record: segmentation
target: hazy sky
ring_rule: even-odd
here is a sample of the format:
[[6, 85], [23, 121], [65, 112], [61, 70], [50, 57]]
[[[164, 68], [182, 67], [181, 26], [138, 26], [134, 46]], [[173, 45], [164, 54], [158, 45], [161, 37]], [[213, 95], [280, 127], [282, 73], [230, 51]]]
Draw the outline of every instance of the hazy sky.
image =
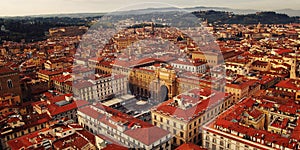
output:
[[[300, 0], [5, 0], [1, 0], [0, 5], [0, 16], [15, 16], [34, 15], [45, 14], [68, 13], [95, 12], [110, 12], [118, 10], [126, 10], [138, 8], [157, 7], [168, 7], [168, 4], [177, 7], [190, 7], [201, 6], [220, 7], [224, 7], [244, 9], [270, 10], [283, 9], [287, 8], [300, 10]], [[158, 2], [163, 1], [164, 4], [154, 4], [148, 2]], [[146, 2], [149, 3], [142, 4]]]

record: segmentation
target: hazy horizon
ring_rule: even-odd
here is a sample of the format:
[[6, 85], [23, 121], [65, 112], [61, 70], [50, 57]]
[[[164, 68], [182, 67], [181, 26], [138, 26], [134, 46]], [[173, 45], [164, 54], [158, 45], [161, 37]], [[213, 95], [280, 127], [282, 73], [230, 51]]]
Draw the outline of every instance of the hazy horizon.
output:
[[25, 0], [12, 0], [1, 2], [0, 16], [6, 16], [10, 17], [15, 16], [45, 15], [50, 14], [58, 14], [81, 13], [107, 13], [122, 10], [144, 9], [147, 8], [158, 8], [173, 7], [186, 8], [203, 6], [206, 7], [224, 7], [234, 9], [251, 9], [265, 11], [273, 11], [283, 9], [287, 9], [300, 10], [300, 1], [298, 0], [281, 1], [277, 0], [236, 0], [227, 0], [226, 2], [219, 0], [190, 0], [192, 1], [180, 0], [174, 1], [170, 0], [166, 0], [162, 3], [157, 0], [113, 0], [108, 1], [106, 0]]

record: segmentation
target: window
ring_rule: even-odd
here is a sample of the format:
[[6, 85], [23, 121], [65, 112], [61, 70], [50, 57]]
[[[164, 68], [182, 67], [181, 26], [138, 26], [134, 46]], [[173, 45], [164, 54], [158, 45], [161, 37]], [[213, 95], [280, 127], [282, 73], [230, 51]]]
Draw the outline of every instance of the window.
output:
[[184, 137], [184, 133], [182, 132], [180, 132], [180, 137]]
[[209, 144], [210, 146], [209, 142], [206, 142], [205, 146], [206, 144], [206, 148], [209, 148]]
[[181, 145], [185, 142], [183, 140], [180, 140], [180, 145]]
[[8, 89], [9, 88], [13, 88], [13, 84], [11, 79], [10, 78], [7, 82]]
[[209, 140], [209, 136], [206, 136], [206, 140]]
[[173, 137], [173, 143], [176, 143], [176, 137]]
[[214, 144], [213, 143], [212, 148], [214, 150], [216, 149], [216, 145]]
[[212, 141], [214, 142], [212, 143], [216, 143], [216, 139], [214, 137]]

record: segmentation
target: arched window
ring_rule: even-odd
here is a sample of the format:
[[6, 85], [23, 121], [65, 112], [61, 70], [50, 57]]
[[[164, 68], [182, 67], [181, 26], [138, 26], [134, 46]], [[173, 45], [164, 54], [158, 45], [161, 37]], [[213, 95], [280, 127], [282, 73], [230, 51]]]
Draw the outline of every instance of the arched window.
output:
[[9, 88], [13, 88], [13, 84], [11, 79], [10, 78], [7, 82], [8, 89]]

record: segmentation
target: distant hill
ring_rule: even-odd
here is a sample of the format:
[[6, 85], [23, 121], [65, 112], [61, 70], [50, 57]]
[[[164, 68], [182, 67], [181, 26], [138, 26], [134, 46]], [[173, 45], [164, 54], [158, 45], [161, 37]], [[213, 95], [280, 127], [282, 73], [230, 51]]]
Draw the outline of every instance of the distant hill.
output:
[[[120, 11], [114, 12], [112, 13], [119, 14], [144, 14], [156, 12], [169, 12], [173, 11], [184, 10], [189, 12], [200, 11], [206, 11], [211, 10], [218, 11], [231, 12], [235, 14], [254, 14], [257, 12], [261, 12], [265, 10], [244, 9], [235, 9], [223, 7], [211, 7], [197, 6], [199, 7], [181, 8], [170, 7], [162, 8], [155, 8], [139, 9], [130, 11]], [[42, 15], [38, 15], [28, 16], [31, 17], [65, 17], [78, 18], [93, 17], [102, 16], [108, 13], [69, 13], [67, 14], [54, 14]], [[286, 9], [280, 9], [278, 10], [273, 10], [274, 12], [279, 13], [286, 14], [291, 17], [300, 16], [300, 10]], [[8, 17], [11, 18], [20, 18], [18, 17]]]
[[[58, 27], [73, 26], [88, 26], [92, 25], [91, 22], [102, 17], [105, 14], [101, 13], [80, 13], [76, 14], [65, 14], [43, 15], [36, 16], [0, 18], [0, 28], [4, 27], [6, 29], [4, 31], [0, 30], [0, 43], [4, 40], [15, 41], [20, 42], [23, 38], [27, 42], [39, 41], [47, 38], [46, 34], [50, 28]], [[285, 14], [278, 13], [274, 12], [257, 12], [253, 10], [244, 10], [238, 13], [232, 13], [231, 9], [225, 8], [218, 8], [221, 11], [211, 10], [216, 8], [202, 7], [197, 7], [195, 8], [190, 8], [186, 9], [187, 13], [191, 13], [200, 18], [209, 20], [208, 22], [216, 24], [256, 24], [260, 23], [265, 24], [278, 24], [299, 23], [300, 17], [291, 17]], [[118, 12], [114, 14], [120, 14], [126, 16], [126, 14], [132, 14], [136, 15], [142, 19], [147, 19], [151, 18], [155, 16], [161, 17], [160, 12], [164, 11], [167, 15], [163, 16], [167, 18], [172, 18], [173, 16], [178, 14], [178, 9], [174, 8], [154, 8], [156, 9], [151, 8], [147, 9], [143, 9], [134, 11]], [[293, 13], [297, 13], [296, 11]]]
[[14, 41], [19, 42], [23, 39], [27, 42], [31, 42], [43, 40], [47, 39], [46, 35], [49, 29], [52, 28], [58, 27], [77, 26], [89, 26], [90, 21], [94, 19], [92, 17], [86, 18], [82, 18], [60, 17], [15, 17], [13, 18], [4, 18], [0, 19], [0, 27], [6, 27], [4, 28], [8, 31], [0, 31], [0, 44], [2, 40]]
[[[262, 12], [263, 10], [245, 9], [234, 9], [223, 7], [208, 7], [198, 6], [200, 7], [182, 8], [169, 7], [165, 8], [153, 8], [141, 9], [129, 11], [118, 11], [113, 13], [118, 14], [143, 14], [159, 12], [167, 12], [178, 11], [178, 10], [191, 12], [198, 11], [207, 11], [211, 10], [218, 11], [231, 12], [235, 14], [253, 14], [257, 12]], [[275, 11], [273, 12], [286, 14], [291, 17], [300, 16], [300, 10], [286, 9], [281, 9], [279, 10], [273, 10]]]
[[300, 10], [286, 9], [282, 9], [280, 10], [275, 10], [275, 12], [282, 13], [286, 14], [290, 16], [298, 16], [299, 18], [300, 14]]
[[225, 12], [216, 11], [210, 10], [212, 11], [198, 11], [192, 12], [194, 15], [200, 18], [207, 19], [209, 23], [232, 24], [256, 24], [260, 23], [265, 24], [283, 24], [294, 23], [298, 23], [300, 22], [299, 17], [289, 17], [289, 16], [285, 14], [281, 14], [274, 12], [259, 12], [252, 14], [236, 14]]
[[[231, 12], [235, 14], [252, 14], [257, 12], [261, 12], [265, 10], [244, 9], [233, 9], [229, 8], [215, 7], [196, 7], [194, 8], [185, 8], [188, 10], [192, 11], [205, 10], [203, 11], [208, 10], [223, 11], [227, 12]], [[273, 12], [279, 13], [286, 14], [291, 17], [300, 16], [300, 10], [286, 9], [281, 9], [279, 10], [273, 10]]]
[[54, 14], [42, 15], [30, 16], [33, 17], [57, 17], [61, 18], [65, 17], [76, 18], [83, 18], [92, 17], [96, 17], [105, 15], [105, 13], [72, 13], [68, 14]]

